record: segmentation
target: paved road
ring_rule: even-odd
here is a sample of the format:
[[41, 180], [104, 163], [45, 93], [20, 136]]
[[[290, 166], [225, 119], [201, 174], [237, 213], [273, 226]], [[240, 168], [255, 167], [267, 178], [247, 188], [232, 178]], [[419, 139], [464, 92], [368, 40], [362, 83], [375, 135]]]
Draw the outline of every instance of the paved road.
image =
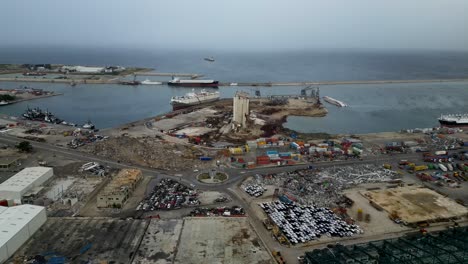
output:
[[[249, 170], [221, 167], [220, 170], [226, 172], [229, 176], [228, 180], [219, 184], [205, 184], [197, 181], [192, 170], [181, 171], [176, 174], [163, 170], [150, 168], [138, 165], [121, 163], [113, 160], [93, 155], [76, 150], [41, 142], [29, 141], [34, 148], [49, 151], [65, 157], [87, 161], [92, 161], [117, 168], [139, 168], [145, 175], [152, 176], [158, 179], [165, 177], [180, 181], [187, 185], [194, 184], [198, 189], [205, 190], [215, 190], [225, 193], [230, 196], [233, 202], [246, 209], [247, 214], [251, 216], [249, 219], [255, 231], [270, 251], [273, 250], [281, 250], [289, 262], [287, 263], [294, 263], [297, 257], [305, 252], [306, 248], [286, 248], [278, 244], [268, 231], [264, 228], [261, 220], [256, 217], [254, 212], [256, 204], [248, 203], [244, 196], [236, 190], [238, 184], [247, 177], [257, 174], [268, 174], [307, 168], [309, 165], [298, 165], [283, 167], [266, 167]], [[328, 161], [313, 163], [312, 165], [318, 168], [359, 164], [370, 164], [374, 163], [379, 164], [404, 159], [413, 159], [421, 157], [418, 153], [413, 154], [402, 154], [391, 156], [379, 156], [369, 157], [363, 160]], [[0, 142], [10, 144], [14, 144], [25, 140], [4, 134], [3, 133], [0, 137]]]

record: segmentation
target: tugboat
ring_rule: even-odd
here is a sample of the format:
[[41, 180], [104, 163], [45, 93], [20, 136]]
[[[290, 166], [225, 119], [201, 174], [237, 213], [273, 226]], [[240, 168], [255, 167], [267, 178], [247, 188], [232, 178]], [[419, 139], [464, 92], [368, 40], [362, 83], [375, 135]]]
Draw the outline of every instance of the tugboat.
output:
[[136, 75], [134, 75], [133, 81], [121, 81], [120, 84], [125, 85], [130, 85], [134, 86], [142, 84], [141, 82], [136, 80]]

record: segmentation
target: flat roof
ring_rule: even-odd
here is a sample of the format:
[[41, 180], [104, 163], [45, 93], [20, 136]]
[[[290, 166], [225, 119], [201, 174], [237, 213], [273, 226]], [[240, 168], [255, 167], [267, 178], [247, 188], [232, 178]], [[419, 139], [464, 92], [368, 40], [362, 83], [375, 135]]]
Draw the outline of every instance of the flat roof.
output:
[[0, 206], [0, 247], [7, 243], [11, 238], [46, 208], [34, 205], [20, 205], [18, 206], [10, 207], [6, 207]]
[[38, 179], [48, 172], [53, 170], [53, 168], [45, 167], [28, 167], [19, 172], [4, 182], [0, 184], [0, 191], [21, 191], [23, 190], [32, 184]]
[[9, 165], [17, 161], [22, 157], [18, 156], [16, 157], [0, 157], [0, 165]]

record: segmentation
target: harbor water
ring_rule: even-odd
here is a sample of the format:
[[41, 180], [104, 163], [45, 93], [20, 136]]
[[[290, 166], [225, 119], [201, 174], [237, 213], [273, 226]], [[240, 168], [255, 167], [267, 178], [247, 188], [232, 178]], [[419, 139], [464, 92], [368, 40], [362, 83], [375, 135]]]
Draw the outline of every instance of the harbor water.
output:
[[[39, 54], [12, 52], [6, 54], [4, 49], [0, 54], [6, 63], [51, 63], [93, 65], [114, 65], [152, 67], [161, 72], [179, 72], [205, 74], [205, 78], [227, 82], [311, 81], [352, 80], [427, 79], [465, 78], [468, 71], [468, 53], [454, 54], [388, 54], [370, 53], [362, 54], [334, 53], [322, 53], [260, 54], [249, 53], [238, 55], [217, 53], [209, 54], [217, 59], [213, 63], [202, 60], [207, 54], [199, 52], [170, 54], [148, 53], [144, 56], [138, 52], [130, 54], [110, 54], [104, 51], [101, 55], [88, 51], [79, 51], [81, 56], [74, 53], [56, 53], [57, 51], [47, 50]], [[382, 132], [421, 127], [437, 126], [437, 118], [440, 114], [468, 112], [468, 82], [342, 85], [325, 85], [320, 87], [320, 95], [335, 98], [350, 106], [342, 108], [323, 102], [330, 114], [322, 118], [300, 117], [289, 117], [285, 126], [301, 132], [356, 133]], [[191, 92], [191, 88], [174, 88], [163, 85], [143, 85], [137, 86], [80, 84], [74, 87], [66, 84], [1, 82], [0, 88], [16, 88], [23, 85], [64, 93], [62, 96], [33, 100], [0, 107], [0, 114], [21, 115], [27, 107], [39, 107], [50, 111], [60, 118], [72, 122], [81, 124], [90, 119], [99, 128], [107, 128], [165, 113], [171, 110], [170, 97]], [[260, 90], [262, 96], [300, 94], [301, 86], [283, 87], [220, 87], [221, 97], [225, 98], [232, 97], [236, 91], [243, 90], [253, 95], [256, 89]], [[168, 80], [163, 77], [151, 77], [150, 80]], [[140, 81], [147, 78], [143, 76], [139, 76]]]

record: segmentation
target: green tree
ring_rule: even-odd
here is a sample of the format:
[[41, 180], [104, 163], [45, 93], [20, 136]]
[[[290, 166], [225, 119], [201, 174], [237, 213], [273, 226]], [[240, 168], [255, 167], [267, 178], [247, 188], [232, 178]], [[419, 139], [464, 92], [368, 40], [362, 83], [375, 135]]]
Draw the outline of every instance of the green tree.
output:
[[31, 143], [27, 141], [23, 141], [19, 143], [16, 147], [22, 152], [31, 152], [33, 148], [31, 144], [29, 144]]

